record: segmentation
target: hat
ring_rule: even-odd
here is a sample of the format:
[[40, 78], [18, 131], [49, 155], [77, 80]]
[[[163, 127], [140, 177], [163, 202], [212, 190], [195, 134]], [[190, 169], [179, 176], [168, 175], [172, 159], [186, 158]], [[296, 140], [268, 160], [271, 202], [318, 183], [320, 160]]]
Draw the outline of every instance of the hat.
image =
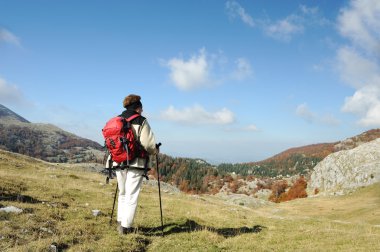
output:
[[141, 101], [141, 97], [137, 95], [131, 94], [124, 98], [123, 103], [123, 107], [127, 109], [129, 108], [134, 109], [138, 109], [136, 108], [142, 107]]

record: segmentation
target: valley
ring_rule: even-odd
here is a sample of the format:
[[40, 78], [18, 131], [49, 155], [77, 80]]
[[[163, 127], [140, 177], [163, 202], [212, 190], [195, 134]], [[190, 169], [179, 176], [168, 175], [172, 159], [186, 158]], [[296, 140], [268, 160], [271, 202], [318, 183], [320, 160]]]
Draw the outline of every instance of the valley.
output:
[[[0, 251], [36, 251], [47, 250], [52, 244], [62, 251], [209, 251], [376, 251], [380, 249], [380, 183], [374, 184], [343, 196], [315, 196], [276, 204], [271, 203], [254, 207], [228, 202], [217, 196], [209, 195], [192, 195], [167, 191], [163, 193], [164, 237], [161, 236], [157, 186], [144, 184], [141, 195], [135, 223], [137, 232], [121, 238], [117, 233], [115, 223], [110, 227], [109, 222], [115, 184], [113, 179], [109, 185], [104, 183], [104, 175], [79, 169], [77, 165], [50, 163], [18, 154], [0, 151], [0, 174], [2, 181], [0, 186], [1, 208], [12, 206], [22, 210], [21, 214], [0, 211]], [[100, 216], [94, 216], [91, 210], [100, 210]]]

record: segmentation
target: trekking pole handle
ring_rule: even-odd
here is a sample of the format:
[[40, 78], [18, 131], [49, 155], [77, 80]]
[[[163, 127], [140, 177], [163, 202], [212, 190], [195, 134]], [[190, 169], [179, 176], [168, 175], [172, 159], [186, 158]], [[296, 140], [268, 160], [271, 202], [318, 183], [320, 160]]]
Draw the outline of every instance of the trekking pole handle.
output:
[[156, 153], [160, 152], [159, 151], [160, 146], [162, 145], [160, 141], [159, 143], [156, 144], [156, 148], [157, 152]]

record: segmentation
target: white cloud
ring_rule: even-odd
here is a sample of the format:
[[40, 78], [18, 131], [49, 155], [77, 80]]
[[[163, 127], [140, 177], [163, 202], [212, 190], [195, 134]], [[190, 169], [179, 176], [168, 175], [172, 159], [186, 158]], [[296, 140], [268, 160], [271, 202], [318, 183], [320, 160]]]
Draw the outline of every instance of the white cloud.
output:
[[296, 115], [308, 122], [311, 123], [316, 123], [328, 125], [337, 125], [341, 122], [332, 115], [331, 114], [319, 115], [315, 112], [311, 111], [306, 103], [305, 103], [298, 105], [296, 109]]
[[26, 101], [23, 94], [19, 88], [15, 85], [10, 84], [5, 80], [1, 78], [0, 79], [0, 104], [15, 104], [17, 105], [24, 104]]
[[207, 62], [205, 49], [201, 49], [198, 55], [192, 56], [188, 61], [178, 58], [172, 58], [166, 63], [170, 70], [170, 78], [174, 85], [181, 90], [185, 90], [185, 91], [201, 87], [210, 85], [211, 80], [209, 78], [209, 63]]
[[370, 86], [359, 89], [354, 94], [354, 95], [345, 99], [345, 103], [342, 109], [344, 112], [348, 112], [357, 114], [362, 115], [362, 116], [366, 114], [368, 110], [372, 109], [371, 108], [379, 103], [379, 96], [380, 92], [379, 92], [378, 88]]
[[268, 18], [263, 19], [257, 18], [254, 20], [237, 1], [227, 1], [225, 6], [226, 6], [227, 13], [230, 18], [239, 18], [246, 24], [251, 27], [257, 27], [262, 30], [268, 36], [281, 41], [290, 41], [294, 35], [298, 34], [303, 33], [305, 29], [314, 26], [321, 26], [332, 23], [325, 18], [320, 14], [318, 7], [309, 7], [304, 5], [300, 5], [298, 9], [294, 12], [283, 18], [278, 20], [272, 20]]
[[353, 87], [358, 88], [364, 87], [368, 85], [372, 85], [374, 83], [380, 83], [380, 68], [377, 62], [371, 60], [365, 57], [353, 48], [351, 47], [342, 47], [338, 49], [337, 53], [338, 69], [342, 79]]
[[351, 0], [349, 7], [343, 9], [340, 14], [338, 18], [338, 28], [341, 34], [345, 37], [351, 40], [354, 45], [371, 53], [375, 53], [380, 56], [380, 45], [379, 41], [380, 35], [380, 1], [376, 0]]
[[[249, 61], [244, 58], [239, 58], [232, 64], [230, 64], [228, 58], [222, 53], [212, 54], [208, 54], [205, 48], [200, 49], [198, 54], [194, 55], [188, 59], [179, 58], [175, 57], [166, 61], [162, 59], [162, 65], [168, 67], [170, 71], [169, 77], [174, 86], [183, 91], [188, 91], [207, 87], [211, 87], [224, 82], [229, 79], [241, 81], [252, 76], [253, 71]], [[234, 70], [228, 70], [232, 68]]]
[[259, 130], [255, 124], [249, 124], [251, 125], [239, 126], [233, 126], [224, 128], [224, 131], [229, 132], [255, 132], [259, 131]]
[[300, 5], [299, 8], [302, 13], [306, 15], [317, 15], [319, 11], [319, 8], [317, 7], [309, 7], [304, 5]]
[[232, 74], [232, 78], [238, 80], [243, 80], [252, 76], [253, 72], [252, 68], [248, 60], [243, 58], [240, 58], [236, 60], [236, 68], [234, 72]]
[[369, 108], [365, 116], [360, 119], [358, 123], [361, 125], [366, 126], [374, 126], [376, 127], [380, 125], [380, 104], [378, 101], [377, 103]]
[[255, 23], [253, 19], [238, 2], [234, 1], [227, 1], [225, 6], [229, 16], [231, 17], [229, 18], [235, 18], [237, 17], [241, 19], [241, 21], [248, 25], [248, 26], [253, 27], [255, 26]]
[[353, 113], [359, 117], [358, 124], [365, 126], [380, 126], [380, 64], [379, 60], [380, 50], [380, 2], [371, 0], [352, 0], [347, 8], [342, 9], [338, 18], [338, 28], [342, 36], [348, 40], [349, 46], [345, 45], [340, 47], [337, 52], [337, 63], [339, 72], [343, 81], [356, 89], [353, 95], [346, 98], [341, 111], [348, 113]]
[[226, 108], [223, 108], [217, 111], [213, 112], [209, 112], [205, 110], [201, 105], [195, 105], [191, 107], [186, 107], [182, 109], [176, 109], [174, 106], [170, 106], [167, 110], [161, 112], [161, 118], [165, 120], [177, 122], [191, 125], [198, 124], [219, 124], [223, 125], [233, 123], [235, 119], [234, 113]]
[[250, 125], [248, 125], [248, 126], [244, 128], [244, 130], [249, 131], [258, 131], [258, 129], [256, 125], [252, 124]]
[[300, 117], [309, 122], [311, 122], [315, 121], [316, 115], [312, 112], [310, 110], [307, 105], [307, 104], [304, 103], [297, 106], [296, 110], [296, 114]]
[[19, 38], [7, 30], [3, 28], [0, 27], [0, 42], [4, 41], [4, 42], [19, 46], [20, 46], [20, 42]]
[[300, 34], [304, 32], [308, 28], [322, 26], [332, 23], [321, 15], [318, 7], [309, 7], [304, 5], [300, 5], [297, 11], [288, 15], [284, 18], [276, 21], [267, 20], [262, 22], [263, 24], [263, 29], [266, 34], [271, 37], [283, 41], [290, 41], [296, 34]]
[[344, 112], [356, 114], [360, 117], [358, 123], [363, 126], [380, 126], [380, 85], [377, 86], [373, 85], [369, 85], [359, 89], [355, 92], [353, 96], [346, 98], [342, 110]]
[[326, 125], [335, 126], [340, 124], [341, 122], [335, 117], [331, 114], [325, 114], [318, 118], [319, 123], [325, 124]]
[[291, 40], [291, 39], [294, 34], [301, 33], [304, 31], [304, 27], [302, 23], [299, 20], [297, 16], [293, 15], [291, 15], [282, 20], [270, 24], [265, 27], [265, 33], [269, 36], [280, 40], [287, 41]]

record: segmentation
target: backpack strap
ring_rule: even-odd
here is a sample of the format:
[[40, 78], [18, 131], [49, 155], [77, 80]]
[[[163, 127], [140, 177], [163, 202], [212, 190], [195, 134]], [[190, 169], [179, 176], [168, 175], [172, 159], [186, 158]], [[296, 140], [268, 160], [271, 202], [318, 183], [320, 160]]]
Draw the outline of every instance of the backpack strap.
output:
[[123, 122], [123, 129], [125, 129], [125, 127], [130, 127], [131, 125], [131, 121], [136, 118], [140, 116], [140, 114], [135, 114], [131, 116], [127, 118], [126, 118], [122, 116], [118, 116], [120, 117], [124, 120], [122, 120]]
[[135, 114], [130, 117], [125, 119], [125, 120], [129, 122], [136, 118], [140, 116], [140, 114]]
[[[146, 180], [149, 180], [148, 173], [147, 175], [148, 171], [149, 156], [147, 156], [145, 160], [144, 167], [144, 174], [142, 176], [146, 178]], [[140, 114], [135, 114], [130, 117], [125, 119], [128, 122], [130, 122], [134, 119], [140, 116]], [[140, 132], [138, 132], [137, 137], [138, 144], [143, 148], [141, 145], [140, 140]], [[141, 125], [140, 130], [142, 129], [142, 126]]]

